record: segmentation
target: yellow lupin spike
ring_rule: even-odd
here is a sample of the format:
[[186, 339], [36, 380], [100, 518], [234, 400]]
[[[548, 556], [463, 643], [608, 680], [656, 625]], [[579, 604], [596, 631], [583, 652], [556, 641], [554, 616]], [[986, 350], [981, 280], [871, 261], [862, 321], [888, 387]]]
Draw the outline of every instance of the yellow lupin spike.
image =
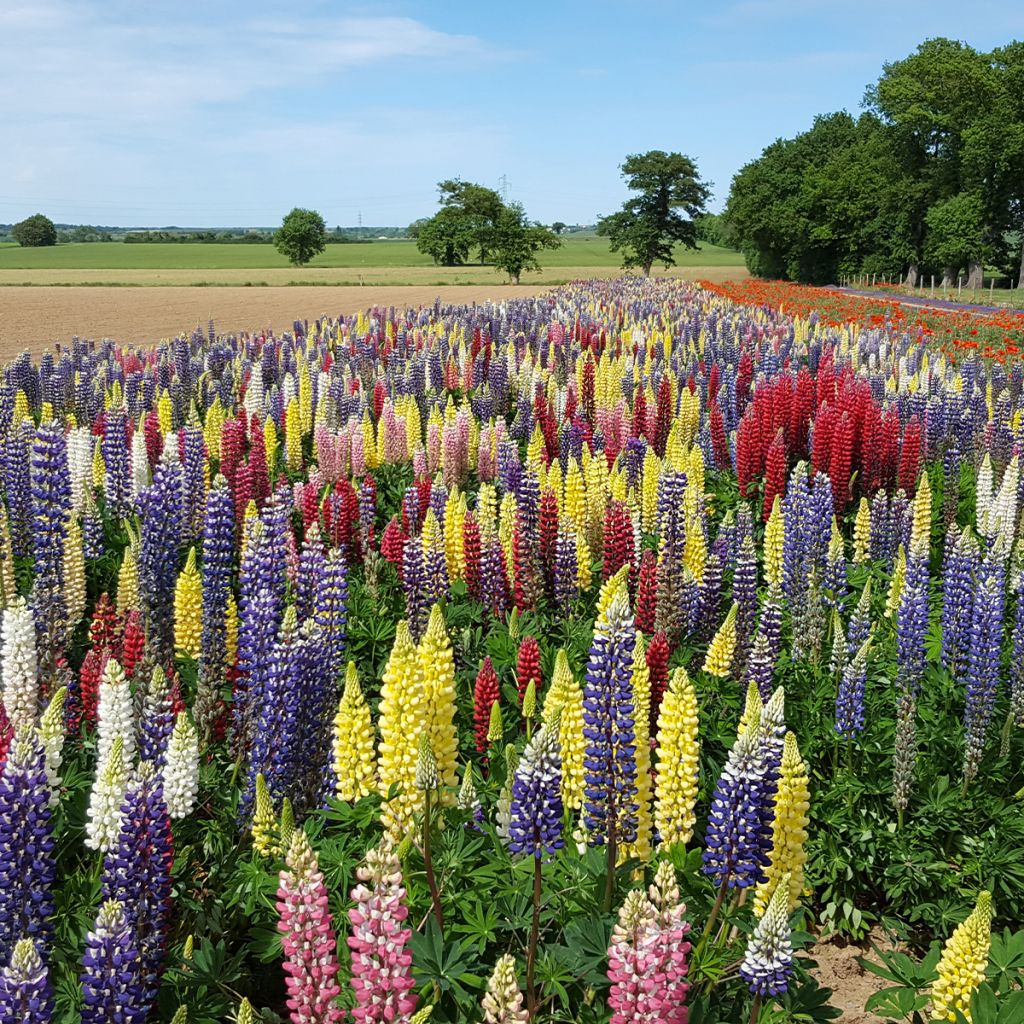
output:
[[750, 728], [759, 726], [764, 707], [757, 684], [754, 680], [750, 680], [747, 688], [745, 706], [737, 730], [737, 736], [741, 736]]
[[157, 406], [158, 421], [161, 433], [165, 436], [174, 429], [173, 416], [173, 403], [165, 388], [158, 401]]
[[285, 424], [285, 444], [286, 464], [289, 472], [296, 473], [301, 472], [303, 464], [303, 452], [302, 447], [303, 437], [302, 420], [298, 400], [294, 398], [287, 405]]
[[12, 419], [12, 423], [17, 426], [26, 420], [31, 420], [30, 408], [26, 394], [23, 389], [19, 389], [15, 397], [14, 407]]
[[779, 495], [775, 495], [769, 517], [765, 527], [764, 542], [764, 570], [766, 584], [781, 584], [782, 580], [784, 521]]
[[774, 808], [770, 862], [766, 871], [767, 881], [759, 884], [755, 893], [754, 912], [758, 917], [763, 914], [774, 891], [784, 877], [788, 878], [788, 903], [790, 912], [798, 905], [804, 882], [805, 846], [807, 835], [809, 800], [809, 773], [799, 751], [795, 735], [788, 731], [785, 738], [778, 783], [773, 802]]
[[906, 553], [902, 544], [898, 548], [897, 555], [892, 572], [891, 580], [885, 608], [885, 616], [890, 618], [898, 610], [906, 575]]
[[264, 858], [279, 856], [281, 852], [279, 841], [278, 821], [263, 773], [258, 773], [256, 778], [254, 811], [251, 831], [254, 849]]
[[910, 543], [910, 554], [915, 557], [927, 557], [930, 547], [932, 497], [928, 473], [923, 471], [916, 493], [913, 508], [913, 514]]
[[621, 593], [625, 595], [628, 608], [628, 599], [627, 582], [629, 570], [628, 562], [609, 578], [603, 582], [599, 591], [596, 607], [595, 619], [603, 619], [611, 603], [617, 594]]
[[[420, 738], [426, 722], [427, 710], [417, 651], [406, 622], [402, 620], [398, 623], [392, 650], [383, 674], [378, 721], [380, 737], [378, 748], [378, 767], [380, 791], [384, 801], [382, 808], [382, 821], [389, 834], [398, 841], [414, 827], [416, 814], [422, 804], [422, 794], [415, 789], [415, 771], [418, 757]], [[388, 798], [392, 787], [396, 789], [395, 796]]]
[[139, 598], [137, 560], [134, 545], [130, 544], [126, 549], [118, 577], [116, 604], [118, 611], [123, 614], [139, 608]]
[[579, 809], [583, 803], [585, 779], [584, 767], [585, 745], [583, 710], [583, 693], [570, 668], [565, 650], [561, 648], [557, 653], [550, 687], [545, 697], [542, 718], [545, 725], [551, 725], [557, 715], [558, 721], [558, 737], [561, 754], [561, 793], [564, 806], [574, 810]]
[[659, 711], [657, 742], [657, 767], [654, 818], [660, 841], [668, 846], [690, 842], [696, 820], [695, 808], [699, 782], [699, 728], [697, 696], [684, 667], [673, 671]]
[[458, 738], [456, 724], [454, 657], [440, 605], [436, 604], [431, 609], [427, 627], [417, 651], [427, 710], [425, 727], [436, 761], [444, 802], [451, 802], [457, 781]]
[[991, 942], [992, 902], [990, 892], [984, 891], [979, 894], [974, 910], [956, 929], [945, 945], [937, 967], [937, 977], [931, 991], [931, 1020], [953, 1020], [957, 1010], [971, 1023], [970, 1003], [974, 990], [984, 981]]
[[349, 660], [346, 672], [346, 681], [334, 721], [333, 738], [333, 765], [338, 799], [353, 802], [369, 795], [376, 787], [375, 739], [370, 710], [361, 689], [355, 663]]
[[101, 489], [105, 486], [106, 469], [101, 449], [101, 445], [95, 444], [93, 448], [92, 463], [92, 480], [94, 488]]
[[592, 557], [590, 548], [584, 536], [579, 534], [576, 538], [577, 584], [582, 592], [589, 592], [592, 582]]
[[14, 572], [14, 562], [12, 541], [6, 507], [0, 503], [0, 609], [6, 607], [17, 595], [16, 579]]
[[[67, 530], [64, 547], [64, 593], [69, 630], [73, 631], [86, 610], [86, 578], [82, 531], [78, 516], [72, 513], [67, 519]], [[4, 557], [5, 565], [9, 565], [8, 559]]]
[[274, 479], [275, 471], [279, 446], [277, 429], [272, 417], [268, 415], [264, 420], [263, 427], [266, 462], [271, 483]]
[[233, 593], [229, 590], [227, 598], [227, 605], [225, 615], [225, 670], [229, 669], [235, 665], [237, 658], [239, 623], [239, 619], [236, 600]]
[[863, 564], [870, 560], [870, 507], [866, 497], [861, 497], [859, 503], [854, 526], [854, 549], [853, 560], [854, 564]]
[[177, 578], [174, 597], [174, 638], [175, 648], [194, 660], [199, 660], [202, 647], [202, 580], [196, 565], [195, 547], [190, 549], [186, 565]]
[[728, 614], [712, 640], [708, 648], [702, 670], [708, 674], [723, 678], [729, 675], [731, 665], [737, 642], [736, 622], [738, 605], [734, 602]]

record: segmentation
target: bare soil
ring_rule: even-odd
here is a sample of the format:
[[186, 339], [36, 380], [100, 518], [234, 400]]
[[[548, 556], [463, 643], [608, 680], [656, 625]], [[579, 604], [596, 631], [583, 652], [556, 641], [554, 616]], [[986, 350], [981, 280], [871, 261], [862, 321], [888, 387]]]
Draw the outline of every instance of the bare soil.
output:
[[212, 318], [218, 333], [290, 330], [295, 319], [312, 319], [324, 315], [352, 314], [376, 305], [407, 307], [433, 303], [439, 295], [444, 302], [470, 303], [530, 295], [547, 289], [493, 285], [445, 287], [276, 287], [257, 288], [235, 287], [200, 288], [194, 287], [0, 287], [0, 362], [7, 361], [26, 349], [37, 354], [57, 342], [68, 343], [73, 336], [95, 340], [110, 338], [126, 344], [155, 343], [206, 324]]
[[829, 1004], [843, 1011], [840, 1020], [847, 1024], [877, 1024], [885, 1019], [864, 1010], [866, 999], [890, 984], [878, 976], [864, 970], [857, 961], [858, 956], [873, 955], [872, 944], [883, 949], [890, 949], [894, 946], [879, 929], [875, 929], [864, 944], [843, 944], [838, 940], [818, 943], [809, 950], [810, 956], [819, 965], [812, 972], [821, 985], [834, 990]]

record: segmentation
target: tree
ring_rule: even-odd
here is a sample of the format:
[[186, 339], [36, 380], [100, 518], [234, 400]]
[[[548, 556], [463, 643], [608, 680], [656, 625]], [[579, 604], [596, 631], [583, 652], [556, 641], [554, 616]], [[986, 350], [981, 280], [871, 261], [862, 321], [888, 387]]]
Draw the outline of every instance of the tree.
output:
[[[942, 287], [947, 288], [953, 285], [960, 269], [975, 261], [980, 265], [990, 253], [986, 243], [985, 212], [982, 197], [976, 192], [958, 194], [934, 204], [929, 208], [926, 218], [927, 231], [925, 253], [929, 262], [942, 268]], [[968, 287], [979, 287], [982, 281], [973, 281], [969, 274]]]
[[274, 234], [274, 246], [296, 266], [305, 265], [315, 256], [323, 252], [326, 245], [326, 225], [322, 216], [315, 211], [296, 207], [284, 218], [281, 228]]
[[24, 247], [37, 247], [52, 246], [57, 244], [57, 233], [54, 223], [44, 215], [37, 213], [14, 225], [11, 230], [11, 235], [18, 244]]
[[528, 221], [521, 203], [511, 203], [501, 211], [498, 217], [493, 238], [495, 265], [500, 269], [506, 271], [514, 284], [518, 284], [523, 270], [541, 270], [536, 254], [542, 249], [556, 249], [562, 244], [554, 233], [538, 223]]
[[452, 207], [444, 207], [433, 217], [418, 223], [416, 235], [417, 248], [421, 252], [430, 256], [436, 264], [447, 266], [462, 265], [468, 258], [470, 249], [475, 243], [477, 238], [474, 220], [459, 209]]
[[551, 225], [551, 229], [554, 234], [560, 236], [564, 232], [568, 225], [563, 222], [557, 221]]
[[473, 235], [473, 243], [479, 248], [481, 264], [485, 264], [494, 241], [494, 234], [498, 219], [505, 207], [500, 195], [493, 189], [455, 178], [439, 182], [438, 187], [442, 209], [452, 210], [462, 215]]
[[[626, 201], [621, 210], [599, 220], [597, 234], [609, 237], [612, 252], [623, 252], [623, 267], [641, 267], [646, 277], [656, 261], [667, 267], [674, 265], [673, 249], [676, 242], [692, 249], [698, 249], [695, 218], [705, 212], [705, 205], [710, 195], [709, 185], [700, 179], [695, 162], [683, 154], [653, 150], [646, 153], [628, 156], [621, 168], [629, 189], [641, 194]], [[687, 217], [680, 216], [679, 210], [685, 211]]]
[[[914, 53], [900, 61], [885, 64], [879, 82], [867, 90], [864, 104], [895, 129], [895, 142], [905, 171], [922, 186], [916, 194], [917, 201], [911, 212], [914, 249], [907, 276], [907, 284], [916, 284], [920, 262], [929, 246], [926, 236], [930, 208], [966, 190], [979, 190], [986, 211], [992, 207], [990, 191], [993, 181], [978, 180], [965, 163], [965, 144], [972, 127], [989, 116], [1000, 94], [1000, 75], [989, 54], [980, 53], [964, 43], [941, 37], [924, 41]], [[982, 272], [981, 249], [967, 259], [972, 287], [980, 283]], [[981, 160], [982, 166], [993, 159], [998, 133], [986, 134], [989, 154]], [[999, 229], [995, 223], [986, 224], [978, 242], [990, 239]], [[979, 167], [976, 153], [973, 161]]]

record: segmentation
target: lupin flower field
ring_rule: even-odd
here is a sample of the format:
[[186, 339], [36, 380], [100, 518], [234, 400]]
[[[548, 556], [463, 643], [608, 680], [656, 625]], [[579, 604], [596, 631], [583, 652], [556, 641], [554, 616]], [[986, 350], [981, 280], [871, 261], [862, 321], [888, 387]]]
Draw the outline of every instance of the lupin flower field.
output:
[[805, 288], [709, 286], [634, 278], [571, 284], [542, 297], [297, 322], [285, 335], [218, 335], [215, 326], [149, 349], [85, 342], [6, 366], [0, 391], [0, 679], [0, 1021], [7, 1022], [616, 1022], [828, 1021], [841, 1015], [815, 972], [814, 943], [892, 934], [899, 947], [867, 958], [888, 985], [871, 1007], [891, 1020], [1019, 1021], [1024, 953], [1024, 806], [1024, 378], [1022, 318], [940, 314]]

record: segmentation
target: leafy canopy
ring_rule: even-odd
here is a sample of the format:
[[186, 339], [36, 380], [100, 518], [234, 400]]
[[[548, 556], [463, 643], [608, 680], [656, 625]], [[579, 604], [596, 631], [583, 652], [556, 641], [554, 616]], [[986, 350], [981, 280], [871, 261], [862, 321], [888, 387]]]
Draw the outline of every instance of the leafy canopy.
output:
[[281, 228], [274, 234], [274, 246], [296, 266], [305, 265], [315, 256], [323, 252], [326, 245], [326, 225], [322, 216], [316, 211], [295, 207], [284, 219]]
[[624, 202], [622, 209], [601, 219], [598, 224], [598, 234], [609, 237], [612, 251], [622, 252], [624, 268], [640, 267], [647, 276], [655, 262], [663, 263], [666, 268], [674, 265], [673, 248], [678, 243], [692, 249], [698, 249], [695, 219], [705, 212], [705, 205], [711, 194], [709, 185], [700, 178], [694, 160], [679, 153], [654, 150], [628, 156], [621, 168], [629, 189], [640, 194]]
[[560, 247], [561, 241], [552, 231], [537, 223], [528, 221], [521, 203], [512, 203], [503, 209], [497, 219], [494, 236], [494, 262], [498, 268], [507, 272], [513, 283], [519, 283], [521, 273], [525, 270], [541, 270], [536, 254], [542, 249], [552, 249]]
[[11, 235], [18, 244], [24, 247], [37, 247], [52, 246], [57, 244], [57, 233], [54, 223], [43, 214], [37, 213], [14, 225], [11, 230]]

